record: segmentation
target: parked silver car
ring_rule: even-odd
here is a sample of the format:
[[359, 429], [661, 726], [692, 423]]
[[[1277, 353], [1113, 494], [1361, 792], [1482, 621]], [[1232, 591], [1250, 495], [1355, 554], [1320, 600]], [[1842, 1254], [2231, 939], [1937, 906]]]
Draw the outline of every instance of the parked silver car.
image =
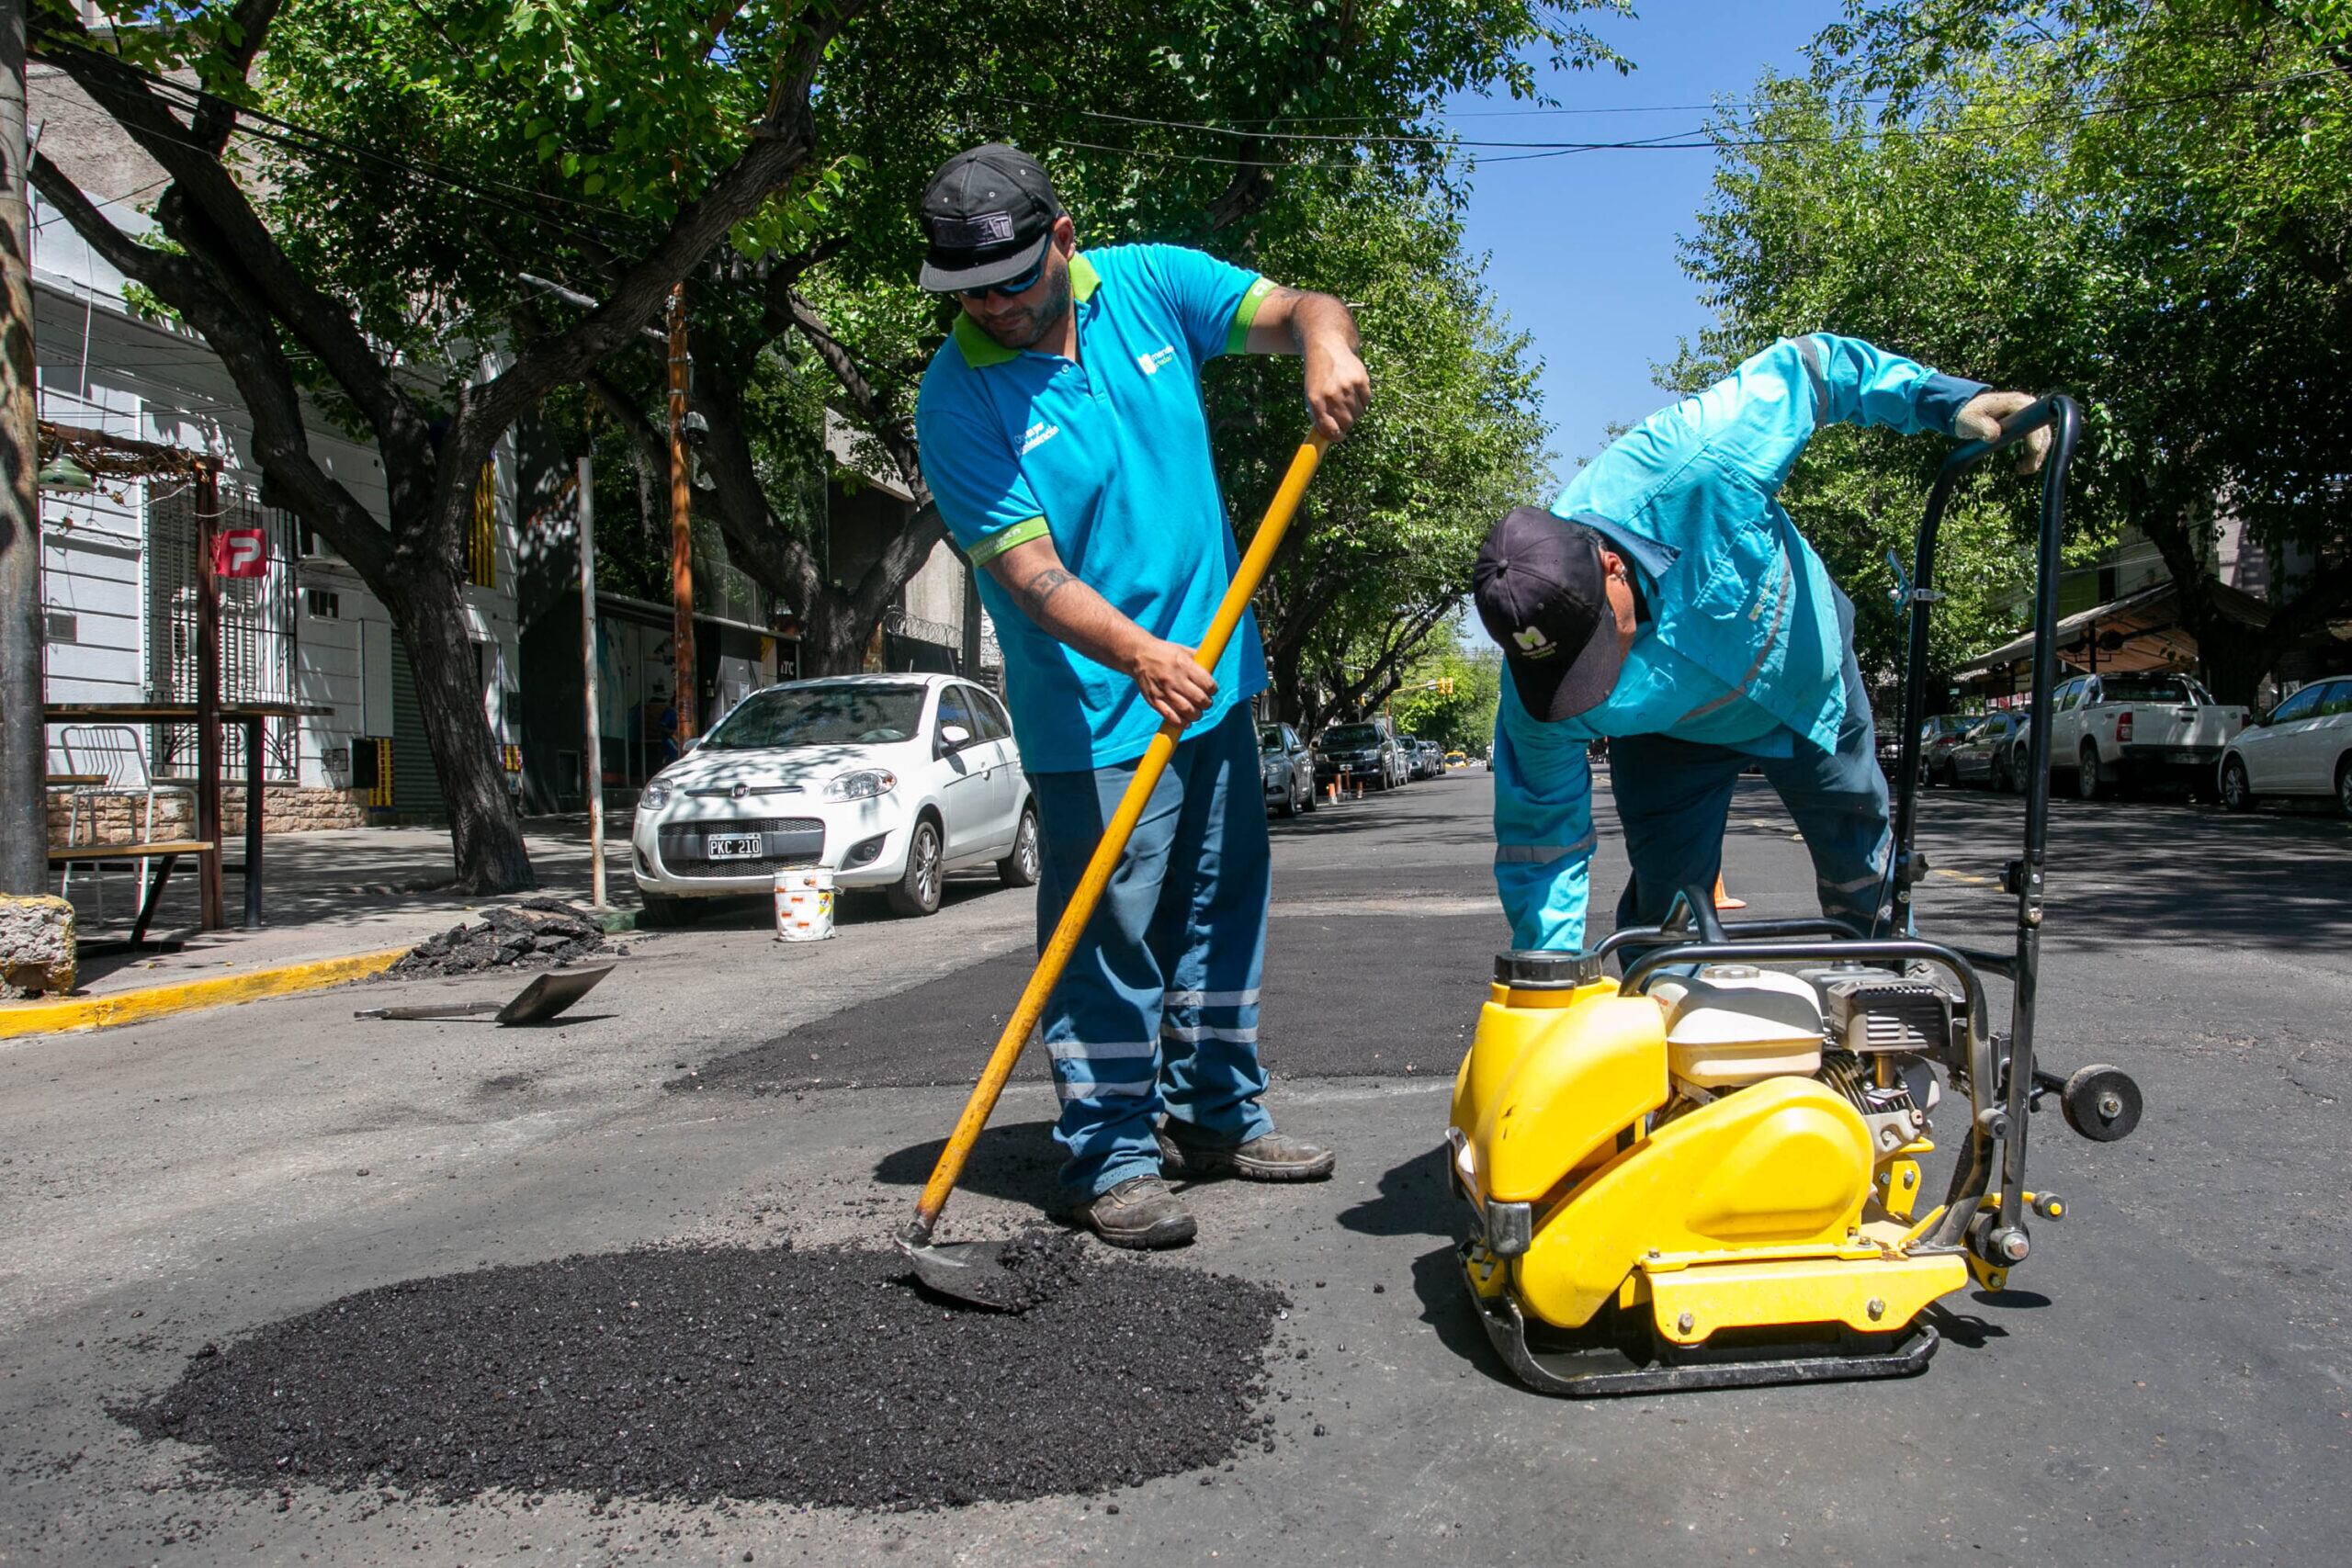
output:
[[1317, 802], [1316, 763], [1312, 753], [1289, 725], [1277, 723], [1260, 725], [1262, 788], [1266, 805], [1274, 815], [1288, 818], [1313, 810]]

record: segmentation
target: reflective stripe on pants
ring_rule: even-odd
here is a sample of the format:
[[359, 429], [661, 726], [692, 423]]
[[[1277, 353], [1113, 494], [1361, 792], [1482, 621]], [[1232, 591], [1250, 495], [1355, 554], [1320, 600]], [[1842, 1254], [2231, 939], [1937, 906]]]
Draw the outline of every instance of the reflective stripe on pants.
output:
[[[1214, 1142], [1242, 1142], [1272, 1129], [1259, 1101], [1267, 1082], [1255, 1048], [1271, 869], [1255, 725], [1248, 710], [1238, 707], [1213, 730], [1180, 744], [1145, 808], [1120, 864], [1047, 1006], [1041, 1026], [1063, 1107], [1054, 1134], [1067, 1153], [1061, 1182], [1082, 1198], [1160, 1168], [1153, 1122], [1159, 1112], [1193, 1124]], [[1133, 763], [1090, 771], [1031, 774], [1038, 807], [1042, 866], [1037, 909], [1039, 946], [1049, 937], [1135, 771]]]

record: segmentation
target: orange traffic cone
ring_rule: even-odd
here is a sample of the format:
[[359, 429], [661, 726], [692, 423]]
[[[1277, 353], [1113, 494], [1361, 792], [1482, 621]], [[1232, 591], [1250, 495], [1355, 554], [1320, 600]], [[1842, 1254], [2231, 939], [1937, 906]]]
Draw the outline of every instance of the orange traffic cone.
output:
[[1746, 901], [1729, 896], [1724, 887], [1723, 878], [1720, 872], [1713, 891], [1713, 905], [1718, 909], [1741, 909], [1747, 907]]

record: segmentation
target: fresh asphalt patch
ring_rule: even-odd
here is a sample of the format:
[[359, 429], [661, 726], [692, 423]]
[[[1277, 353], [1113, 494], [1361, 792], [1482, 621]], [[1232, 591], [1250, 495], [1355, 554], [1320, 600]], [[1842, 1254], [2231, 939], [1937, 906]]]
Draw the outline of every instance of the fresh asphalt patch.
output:
[[[1464, 895], [1369, 896], [1317, 888], [1289, 908], [1280, 899], [1273, 908], [1261, 990], [1261, 1055], [1270, 1070], [1285, 1077], [1410, 1077], [1453, 1073], [1486, 995], [1493, 953], [1509, 941], [1499, 910], [1464, 907]], [[976, 1081], [1035, 964], [1032, 954], [1002, 955], [812, 1021], [775, 1038], [687, 1068], [667, 1082], [673, 1091], [768, 1095], [829, 1089], [963, 1085]], [[1023, 1058], [1015, 1077], [1042, 1082], [1049, 1076], [1041, 1052]]]
[[897, 1254], [843, 1248], [653, 1248], [422, 1279], [365, 1291], [197, 1352], [175, 1384], [117, 1415], [140, 1433], [200, 1448], [198, 1470], [228, 1483], [286, 1494], [302, 1483], [436, 1499], [573, 1491], [617, 1511], [614, 1499], [745, 1500], [899, 1510], [1102, 1491], [1231, 1462], [1245, 1445], [1272, 1446], [1260, 1405], [1283, 1295], [1264, 1284], [1153, 1261], [1103, 1259], [1095, 1248], [1064, 1236], [1046, 1245], [1055, 1289], [1020, 1315], [944, 1306], [913, 1288]]

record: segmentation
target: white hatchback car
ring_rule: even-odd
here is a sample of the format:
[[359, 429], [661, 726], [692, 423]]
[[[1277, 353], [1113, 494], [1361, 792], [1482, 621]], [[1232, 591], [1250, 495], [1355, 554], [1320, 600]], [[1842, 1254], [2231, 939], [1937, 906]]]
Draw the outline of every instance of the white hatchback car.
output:
[[2290, 795], [2333, 796], [2346, 814], [2352, 817], [2352, 678], [2317, 680], [2299, 689], [2238, 733], [2226, 749], [2219, 763], [2218, 786], [2222, 803], [2232, 810], [2249, 810], [2258, 796]]
[[956, 677], [933, 674], [876, 674], [790, 682], [757, 691], [741, 701], [684, 756], [651, 780], [639, 797], [631, 831], [633, 872], [649, 916], [673, 914], [684, 898], [768, 893], [777, 869], [828, 867], [838, 888], [882, 888], [900, 915], [927, 915], [938, 909], [946, 874], [991, 864], [1007, 886], [1030, 886], [1040, 874], [1035, 808], [1003, 708], [992, 693]]

